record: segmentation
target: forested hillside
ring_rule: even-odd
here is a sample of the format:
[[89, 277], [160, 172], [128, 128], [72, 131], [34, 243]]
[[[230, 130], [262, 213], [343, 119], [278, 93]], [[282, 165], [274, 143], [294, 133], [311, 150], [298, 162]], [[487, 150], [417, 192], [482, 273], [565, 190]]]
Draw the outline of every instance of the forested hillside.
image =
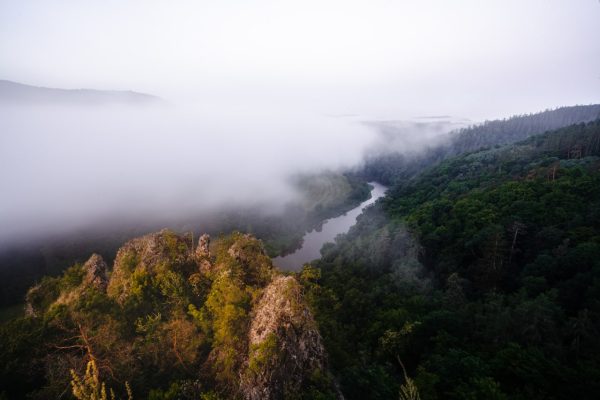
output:
[[401, 182], [411, 178], [424, 169], [432, 166], [447, 158], [487, 147], [512, 143], [525, 139], [530, 136], [565, 127], [573, 124], [590, 122], [600, 117], [600, 105], [594, 105], [563, 107], [532, 114], [514, 116], [507, 119], [488, 121], [481, 124], [451, 132], [446, 141], [424, 148], [421, 152], [401, 153], [396, 152], [373, 156], [369, 158], [360, 174], [371, 180], [377, 180], [388, 185]]
[[600, 120], [534, 136], [515, 145], [499, 146], [449, 159], [391, 190], [386, 198], [361, 216], [358, 224], [335, 244], [324, 248], [321, 261], [304, 269], [301, 275], [343, 392], [348, 399], [396, 398], [400, 384], [411, 384], [404, 378], [402, 363], [424, 399], [596, 399], [600, 394], [600, 137]]
[[237, 233], [219, 238], [210, 246], [209, 236], [201, 236], [195, 245], [191, 234], [178, 235], [167, 230], [127, 241], [116, 254], [114, 263], [107, 263], [98, 255], [92, 255], [85, 264], [75, 264], [59, 277], [46, 277], [27, 292], [27, 315], [11, 319], [0, 327], [0, 393], [11, 398], [92, 398], [81, 392], [101, 396], [102, 384], [121, 398], [179, 399], [262, 398], [433, 399], [598, 399], [600, 386], [600, 119], [536, 135], [514, 144], [497, 145], [447, 159], [390, 188], [387, 196], [362, 214], [350, 232], [322, 249], [322, 258], [293, 276], [276, 271], [262, 243], [251, 236]]
[[27, 292], [27, 315], [13, 320], [0, 326], [0, 398], [12, 398], [101, 400], [112, 392], [118, 398], [161, 399], [198, 399], [213, 400], [224, 398], [262, 399], [336, 397], [336, 390], [328, 370], [322, 340], [297, 280], [292, 276], [285, 276], [275, 270], [260, 241], [249, 235], [235, 233], [221, 238], [211, 245], [209, 235], [202, 235], [195, 247], [191, 237], [165, 230], [128, 241], [119, 249], [112, 268], [96, 253], [84, 264], [75, 264], [59, 277], [47, 277]]

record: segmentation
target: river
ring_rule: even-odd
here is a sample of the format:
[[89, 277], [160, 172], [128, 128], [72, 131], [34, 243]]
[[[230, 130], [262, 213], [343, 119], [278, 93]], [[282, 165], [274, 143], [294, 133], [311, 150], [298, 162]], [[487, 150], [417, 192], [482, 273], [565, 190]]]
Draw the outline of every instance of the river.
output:
[[326, 220], [322, 223], [322, 229], [318, 231], [315, 229], [305, 234], [301, 248], [286, 256], [273, 258], [274, 265], [284, 270], [298, 271], [306, 263], [321, 257], [320, 250], [325, 243], [334, 242], [334, 238], [339, 234], [346, 233], [356, 222], [357, 218], [367, 206], [371, 205], [385, 194], [388, 188], [374, 181], [369, 183], [373, 188], [371, 191], [371, 198], [365, 201], [355, 208], [340, 216]]

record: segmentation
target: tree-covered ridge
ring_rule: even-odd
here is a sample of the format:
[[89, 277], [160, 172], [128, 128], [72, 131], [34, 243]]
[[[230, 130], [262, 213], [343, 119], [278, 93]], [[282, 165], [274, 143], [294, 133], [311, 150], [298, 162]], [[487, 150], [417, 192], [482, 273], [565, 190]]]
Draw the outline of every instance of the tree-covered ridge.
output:
[[[118, 398], [127, 398], [131, 392], [138, 398], [162, 399], [279, 398], [291, 393], [298, 399], [312, 394], [334, 399], [335, 391], [327, 371], [325, 354], [315, 322], [304, 301], [299, 283], [293, 276], [283, 276], [275, 270], [260, 241], [251, 236], [237, 233], [221, 238], [211, 245], [208, 235], [201, 236], [197, 246], [193, 246], [192, 237], [164, 230], [129, 241], [120, 248], [111, 269], [99, 255], [94, 255], [83, 265], [74, 265], [59, 277], [47, 277], [28, 291], [28, 316], [10, 321], [0, 327], [0, 392], [11, 398], [24, 397], [44, 399], [80, 397], [81, 393], [115, 392]], [[271, 313], [273, 301], [277, 301], [277, 314]], [[288, 368], [289, 360], [294, 360], [294, 368]]]
[[194, 231], [199, 234], [195, 227], [203, 226], [205, 231], [214, 235], [236, 231], [241, 231], [252, 234], [262, 240], [269, 255], [274, 256], [290, 253], [300, 247], [303, 235], [321, 224], [323, 220], [337, 216], [355, 207], [370, 197], [370, 188], [365, 181], [349, 175], [331, 172], [325, 172], [317, 174], [296, 176], [291, 184], [300, 192], [298, 201], [288, 203], [280, 213], [274, 213], [272, 209], [265, 212], [264, 207], [228, 208], [209, 216], [195, 217], [187, 217], [182, 221], [166, 221], [159, 225], [151, 224], [147, 227], [144, 223], [128, 224], [105, 232], [93, 230], [60, 235], [28, 244], [21, 244], [5, 249], [0, 249], [0, 322], [2, 309], [13, 304], [21, 304], [25, 293], [32, 284], [48, 275], [55, 276], [74, 263], [83, 261], [93, 252], [101, 254], [107, 261], [111, 261], [122, 243], [145, 232], [156, 230], [168, 225], [178, 231]]
[[532, 114], [514, 116], [507, 119], [489, 121], [450, 133], [446, 141], [425, 148], [422, 152], [414, 154], [406, 154], [394, 153], [381, 155], [370, 158], [366, 163], [361, 173], [369, 179], [376, 180], [388, 184], [394, 184], [403, 182], [412, 178], [423, 170], [451, 157], [499, 145], [514, 143], [534, 135], [580, 123], [587, 123], [600, 118], [600, 104], [592, 105], [564, 107]]
[[390, 191], [388, 196], [360, 218], [359, 223], [333, 246], [324, 247], [322, 260], [301, 274], [344, 395], [349, 398], [394, 398], [403, 379], [401, 359], [424, 399], [595, 399], [600, 393], [600, 213], [600, 120], [535, 136], [515, 145], [493, 148], [450, 159]]
[[452, 153], [457, 154], [476, 150], [482, 147], [513, 143], [534, 135], [579, 123], [587, 123], [600, 118], [600, 104], [593, 105], [583, 105], [558, 108], [537, 113], [513, 116], [507, 119], [487, 121], [481, 124], [461, 129], [453, 134], [451, 141]]

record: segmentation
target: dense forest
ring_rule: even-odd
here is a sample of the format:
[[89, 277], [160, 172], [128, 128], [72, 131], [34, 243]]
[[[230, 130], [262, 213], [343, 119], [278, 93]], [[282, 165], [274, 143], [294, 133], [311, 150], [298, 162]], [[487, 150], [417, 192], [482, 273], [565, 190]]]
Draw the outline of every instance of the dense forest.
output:
[[324, 246], [322, 259], [300, 274], [317, 318], [335, 374], [339, 376], [342, 391], [348, 399], [396, 398], [401, 382], [416, 384], [422, 399], [596, 399], [600, 394], [600, 163], [600, 121], [576, 125], [529, 138], [517, 144], [490, 148], [449, 159], [392, 189], [383, 201], [363, 214], [356, 225], [334, 245]]
[[[214, 240], [165, 230], [127, 241], [108, 263], [97, 253], [53, 277], [46, 277], [27, 291], [25, 313], [0, 326], [0, 393], [6, 398], [102, 398], [103, 391], [121, 398], [180, 399], [262, 398], [353, 399], [597, 399], [600, 394], [600, 129], [599, 119], [537, 134], [522, 134], [453, 157], [448, 155], [409, 178], [398, 181], [379, 202], [364, 212], [351, 230], [322, 248], [322, 257], [296, 273], [283, 274], [273, 266], [265, 244], [251, 235], [236, 233]], [[312, 213], [344, 206], [344, 201], [325, 202], [325, 193], [320, 200], [302, 205]], [[360, 198], [363, 194], [359, 180], [343, 189], [348, 198]], [[321, 185], [301, 182], [318, 199]], [[505, 120], [508, 127], [520, 119]]]
[[542, 133], [578, 123], [587, 123], [600, 117], [600, 105], [594, 105], [563, 107], [532, 114], [514, 116], [506, 119], [489, 121], [452, 132], [440, 142], [426, 147], [421, 151], [408, 154], [395, 152], [371, 155], [357, 174], [369, 180], [375, 180], [388, 185], [402, 182], [415, 176], [423, 170], [432, 166], [445, 159], [468, 152], [476, 151], [483, 147], [489, 147], [517, 142], [533, 135]]

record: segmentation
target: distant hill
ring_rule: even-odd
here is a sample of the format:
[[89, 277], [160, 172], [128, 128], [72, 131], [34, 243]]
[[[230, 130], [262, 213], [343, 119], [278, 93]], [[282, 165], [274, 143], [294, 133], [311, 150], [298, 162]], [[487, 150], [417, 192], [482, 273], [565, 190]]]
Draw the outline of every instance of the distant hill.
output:
[[88, 89], [65, 89], [41, 87], [33, 86], [5, 80], [0, 80], [0, 104], [17, 104], [21, 105], [32, 104], [59, 104], [82, 105], [126, 104], [140, 105], [145, 104], [159, 103], [164, 101], [156, 96], [130, 91], [107, 91]]

